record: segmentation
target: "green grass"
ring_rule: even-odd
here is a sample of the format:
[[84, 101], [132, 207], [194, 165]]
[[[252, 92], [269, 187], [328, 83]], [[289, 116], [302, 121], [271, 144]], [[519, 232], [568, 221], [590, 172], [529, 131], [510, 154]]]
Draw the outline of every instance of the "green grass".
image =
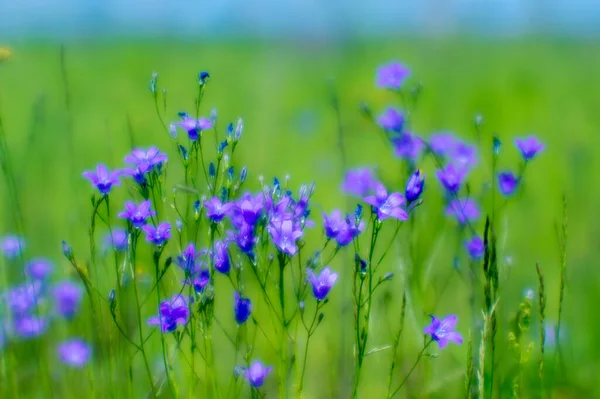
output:
[[[595, 216], [600, 189], [594, 182], [600, 174], [600, 159], [595, 154], [600, 123], [600, 46], [596, 43], [525, 39], [512, 41], [431, 40], [391, 40], [340, 45], [296, 42], [289, 43], [119, 42], [75, 43], [65, 45], [65, 74], [61, 73], [60, 46], [46, 43], [14, 43], [12, 60], [0, 64], [0, 112], [15, 173], [29, 256], [47, 256], [57, 263], [56, 276], [75, 276], [72, 268], [61, 255], [60, 240], [69, 240], [81, 261], [88, 259], [87, 232], [91, 210], [89, 185], [80, 174], [101, 161], [118, 168], [131, 146], [159, 145], [174, 161], [177, 156], [155, 114], [148, 84], [152, 71], [160, 72], [160, 86], [168, 88], [167, 114], [175, 121], [177, 111], [192, 110], [198, 70], [209, 70], [212, 76], [201, 114], [217, 108], [221, 127], [243, 116], [245, 129], [236, 164], [249, 166], [251, 184], [256, 189], [258, 176], [291, 176], [291, 186], [316, 181], [314, 217], [319, 226], [320, 212], [347, 206], [339, 189], [342, 173], [335, 116], [328, 95], [330, 77], [339, 97], [349, 165], [375, 165], [386, 183], [399, 189], [404, 178], [400, 161], [395, 159], [375, 128], [358, 113], [361, 101], [367, 101], [376, 113], [395, 99], [391, 94], [373, 88], [376, 65], [396, 58], [408, 64], [425, 88], [412, 121], [413, 131], [426, 137], [433, 131], [450, 130], [474, 142], [473, 116], [483, 114], [485, 144], [494, 132], [503, 142], [500, 167], [516, 169], [518, 157], [511, 138], [535, 132], [547, 144], [546, 151], [528, 167], [524, 191], [518, 201], [510, 201], [498, 219], [500, 291], [497, 383], [503, 398], [511, 393], [513, 356], [507, 346], [508, 329], [527, 288], [537, 288], [536, 261], [543, 267], [547, 297], [546, 320], [556, 322], [560, 268], [554, 224], [560, 223], [563, 191], [569, 202], [568, 266], [561, 363], [554, 362], [554, 350], [547, 348], [547, 378], [555, 397], [591, 397], [600, 395], [596, 382], [600, 349], [596, 335], [600, 322], [594, 305], [599, 301], [596, 239], [600, 226]], [[429, 159], [421, 165], [427, 176], [426, 202], [418, 209], [413, 262], [408, 259], [406, 229], [384, 267], [396, 274], [373, 313], [370, 348], [391, 344], [398, 321], [401, 297], [408, 285], [412, 291], [407, 310], [407, 328], [400, 345], [397, 381], [409, 370], [419, 350], [427, 314], [459, 313], [459, 330], [467, 337], [470, 320], [467, 285], [451, 267], [458, 239], [454, 225], [443, 217], [440, 185], [435, 181], [433, 164]], [[352, 380], [352, 314], [347, 293], [335, 288], [322, 326], [314, 337], [305, 384], [308, 397], [333, 397], [346, 392]], [[39, 397], [42, 388], [29, 383], [37, 377], [36, 356], [48, 357], [58, 397], [62, 389], [83, 389], [77, 396], [90, 396], [87, 372], [67, 372], [53, 361], [55, 342], [75, 332], [89, 337], [91, 327], [86, 303], [74, 324], [55, 323], [49, 333], [35, 345], [18, 345], [15, 372], [24, 397]], [[462, 393], [467, 344], [440, 351], [437, 359], [426, 358], [408, 382], [411, 397], [459, 397]], [[385, 391], [391, 353], [384, 351], [367, 357], [362, 383], [363, 397], [381, 397]], [[4, 174], [0, 191], [0, 234], [16, 231]], [[91, 377], [99, 398], [108, 395], [107, 362], [98, 353]], [[538, 346], [525, 366], [526, 387], [536, 388]], [[148, 392], [140, 357], [135, 357], [135, 398]], [[487, 155], [471, 180], [471, 189], [477, 194], [490, 171]], [[175, 363], [181, 390], [184, 394], [188, 366], [181, 360]], [[217, 339], [217, 356], [234, 357], [222, 336]], [[310, 233], [309, 252], [319, 248], [320, 227]], [[338, 257], [333, 268], [350, 276], [352, 266]], [[121, 188], [110, 201], [117, 211], [128, 192]], [[111, 279], [110, 271], [101, 275], [100, 288], [108, 294]], [[168, 185], [176, 184], [180, 169], [172, 162]], [[276, 397], [275, 373], [268, 384], [269, 396]], [[263, 342], [264, 360], [278, 364]], [[531, 328], [528, 340], [537, 345], [537, 328]], [[230, 302], [216, 305], [227, 316]], [[113, 378], [125, 379], [125, 370], [114, 371]], [[159, 340], [154, 339], [152, 354], [158, 354]], [[229, 359], [220, 366], [223, 373], [231, 366]], [[476, 226], [482, 233], [483, 219]], [[112, 340], [119, 334], [111, 328]], [[125, 344], [114, 347], [125, 352]]]

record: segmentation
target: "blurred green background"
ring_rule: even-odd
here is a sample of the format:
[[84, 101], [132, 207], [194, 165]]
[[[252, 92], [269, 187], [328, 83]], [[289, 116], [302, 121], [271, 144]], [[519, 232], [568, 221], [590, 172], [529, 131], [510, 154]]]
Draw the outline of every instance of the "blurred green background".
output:
[[[535, 263], [539, 261], [546, 279], [549, 321], [556, 322], [558, 301], [559, 255], [554, 226], [562, 219], [562, 193], [566, 194], [569, 215], [567, 273], [561, 364], [553, 364], [554, 350], [547, 348], [548, 378], [552, 378], [554, 397], [598, 397], [600, 345], [596, 335], [600, 322], [595, 305], [599, 299], [597, 266], [599, 224], [595, 218], [600, 189], [594, 182], [600, 173], [598, 128], [600, 124], [600, 44], [594, 40], [541, 38], [479, 39], [458, 36], [449, 39], [399, 38], [332, 43], [289, 40], [283, 42], [176, 40], [89, 40], [64, 44], [40, 41], [6, 43], [14, 55], [0, 66], [0, 113], [15, 174], [29, 256], [47, 256], [57, 264], [56, 276], [75, 275], [61, 253], [60, 241], [66, 238], [82, 261], [87, 257], [91, 189], [80, 173], [102, 161], [112, 168], [123, 166], [123, 158], [134, 146], [156, 145], [170, 155], [169, 187], [179, 182], [177, 156], [156, 116], [148, 87], [151, 73], [159, 72], [161, 88], [167, 88], [167, 116], [176, 121], [178, 111], [192, 111], [197, 88], [196, 75], [201, 70], [210, 71], [212, 78], [201, 109], [204, 116], [216, 108], [222, 135], [228, 122], [243, 117], [245, 130], [235, 165], [248, 165], [251, 187], [258, 188], [258, 177], [291, 176], [291, 186], [316, 181], [313, 214], [317, 225], [307, 240], [309, 251], [320, 249], [321, 212], [350, 206], [340, 191], [343, 169], [338, 146], [338, 127], [330, 96], [332, 87], [339, 96], [344, 145], [350, 166], [373, 165], [387, 185], [402, 189], [403, 168], [375, 127], [358, 112], [363, 101], [377, 113], [397, 98], [375, 87], [375, 69], [383, 63], [397, 58], [413, 70], [411, 83], [422, 82], [423, 92], [412, 120], [412, 130], [423, 137], [445, 129], [475, 143], [474, 115], [483, 115], [483, 151], [488, 152], [492, 133], [502, 140], [500, 166], [516, 170], [519, 156], [511, 141], [517, 136], [536, 134], [546, 145], [546, 150], [528, 166], [523, 194], [503, 207], [498, 226], [501, 266], [499, 357], [503, 398], [510, 392], [512, 355], [505, 344], [509, 325], [527, 289], [537, 289]], [[427, 314], [459, 314], [459, 331], [466, 337], [470, 328], [469, 288], [453, 269], [457, 230], [443, 215], [441, 189], [434, 176], [434, 164], [428, 159], [421, 166], [427, 175], [425, 202], [417, 211], [413, 238], [404, 228], [384, 269], [397, 273], [383, 297], [372, 319], [371, 347], [388, 345], [397, 324], [400, 297], [406, 288], [410, 290], [408, 325], [399, 354], [401, 375], [406, 374], [419, 350]], [[335, 286], [323, 326], [314, 338], [307, 375], [307, 398], [347, 396], [352, 376], [352, 344], [350, 339], [352, 315], [349, 292]], [[467, 344], [440, 351], [412, 376], [406, 397], [460, 397], [462, 390]], [[368, 357], [362, 384], [364, 397], [380, 397], [385, 389], [390, 353], [386, 351]], [[53, 326], [40, 345], [51, 365], [55, 342], [76, 332], [85, 337], [91, 332], [86, 303], [74, 324]], [[52, 367], [58, 397], [69, 396], [60, 389], [77, 387], [82, 396], [90, 392], [86, 374]], [[17, 369], [25, 397], [41, 396], [27, 381], [36, 376], [34, 347], [27, 347]], [[16, 232], [4, 175], [0, 192], [0, 234]], [[489, 178], [489, 155], [483, 154], [469, 184], [476, 196]], [[338, 272], [351, 274], [351, 264], [343, 254], [332, 265]], [[528, 362], [527, 378], [536, 381], [537, 345]], [[93, 367], [97, 394], [103, 396], [101, 363]], [[127, 189], [120, 188], [111, 199], [115, 212], [127, 196]], [[231, 349], [215, 329], [218, 345], [230, 360]], [[275, 374], [268, 386], [269, 397], [276, 397]], [[407, 259], [407, 242], [415, 242], [414, 257]], [[146, 385], [139, 357], [135, 361], [140, 373], [136, 378]], [[530, 341], [537, 344], [537, 327], [532, 327]], [[230, 300], [216, 306], [228, 313]], [[135, 395], [141, 398], [148, 389], [141, 385]], [[466, 256], [460, 247], [461, 267], [466, 267]], [[273, 354], [263, 356], [265, 361], [276, 362]], [[100, 288], [108, 293], [110, 278]], [[234, 324], [224, 315], [226, 329]], [[483, 217], [475, 226], [482, 233]], [[187, 371], [180, 371], [177, 377], [183, 381]], [[168, 252], [174, 255], [178, 249], [172, 244]], [[153, 304], [143, 313], [154, 314]]]

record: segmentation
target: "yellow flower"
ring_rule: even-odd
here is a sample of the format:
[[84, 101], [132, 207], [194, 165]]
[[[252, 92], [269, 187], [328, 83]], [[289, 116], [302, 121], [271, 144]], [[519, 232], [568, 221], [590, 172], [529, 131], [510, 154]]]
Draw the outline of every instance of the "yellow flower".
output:
[[0, 48], [0, 62], [8, 60], [11, 56], [12, 54], [9, 49], [1, 47]]

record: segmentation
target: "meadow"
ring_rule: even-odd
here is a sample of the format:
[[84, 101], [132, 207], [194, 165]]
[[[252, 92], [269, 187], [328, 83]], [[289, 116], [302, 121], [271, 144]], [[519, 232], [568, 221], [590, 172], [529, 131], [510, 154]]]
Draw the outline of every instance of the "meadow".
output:
[[[66, 280], [76, 282], [83, 293], [74, 315], [58, 317], [51, 294], [34, 307], [49, 320], [43, 332], [27, 337], [13, 332], [10, 300], [3, 294], [1, 350], [0, 397], [303, 397], [307, 398], [382, 397], [401, 384], [396, 397], [548, 397], [563, 398], [600, 397], [597, 385], [600, 319], [594, 305], [600, 301], [597, 239], [600, 228], [593, 206], [599, 199], [600, 158], [593, 155], [600, 142], [597, 132], [600, 121], [600, 46], [594, 42], [531, 38], [495, 40], [407, 38], [348, 43], [287, 42], [283, 43], [113, 40], [57, 43], [10, 42], [11, 57], [0, 64], [0, 177], [0, 237], [18, 233], [26, 242], [19, 256], [1, 258], [3, 293], [32, 277], [23, 272], [29, 260], [44, 257], [54, 266], [44, 285]], [[280, 196], [315, 182], [310, 201], [312, 228], [303, 226], [300, 255], [287, 253], [269, 241], [265, 226], [258, 266], [274, 299], [284, 281], [290, 326], [278, 326], [278, 308], [265, 299], [248, 256], [230, 243], [232, 270], [227, 276], [210, 271], [214, 302], [206, 292], [195, 293], [193, 321], [165, 334], [145, 321], [157, 314], [155, 271], [173, 261], [161, 278], [159, 298], [165, 300], [180, 292], [185, 271], [175, 263], [189, 242], [214, 251], [214, 234], [224, 239], [228, 224], [208, 220], [202, 197], [218, 195], [216, 188], [207, 188], [204, 170], [193, 157], [185, 167], [181, 150], [170, 136], [168, 123], [179, 121], [178, 111], [208, 118], [216, 110], [216, 128], [203, 133], [205, 168], [216, 160], [215, 147], [227, 138], [227, 125], [243, 118], [243, 134], [232, 155], [233, 138], [224, 150], [233, 168], [232, 188], [247, 165], [243, 191], [260, 192], [264, 183]], [[127, 199], [138, 203], [144, 195], [131, 177], [110, 191], [109, 202], [81, 174], [104, 162], [111, 170], [125, 167], [124, 158], [134, 149], [155, 146], [168, 156], [167, 167], [155, 176], [152, 201], [161, 221], [170, 221], [172, 239], [161, 249], [159, 266], [153, 264], [153, 248], [140, 235], [136, 250], [115, 251], [102, 240], [110, 230], [129, 226], [118, 215]], [[406, 221], [382, 223], [374, 259], [381, 260], [372, 284], [382, 283], [369, 302], [369, 332], [359, 386], [353, 393], [357, 359], [353, 283], [362, 279], [355, 252], [367, 262], [376, 219], [367, 203], [341, 190], [347, 170], [368, 166], [390, 192], [403, 192], [415, 166], [426, 176], [424, 190]], [[426, 141], [434, 134], [450, 132], [478, 149], [477, 162], [459, 192], [477, 200], [482, 215], [466, 227], [444, 213], [449, 197], [435, 175], [440, 159], [425, 153], [411, 163], [395, 156], [391, 143], [375, 120], [390, 103], [406, 111], [406, 128]], [[322, 214], [338, 209], [352, 214], [361, 202], [365, 231], [340, 251], [324, 238]], [[523, 161], [513, 139], [534, 134], [546, 147], [530, 161], [515, 193], [507, 199], [497, 191], [495, 171], [519, 171]], [[439, 318], [456, 314], [463, 343], [440, 348], [424, 331], [433, 315]], [[376, 87], [376, 69], [396, 59], [412, 70], [402, 95]], [[330, 267], [339, 277], [324, 301], [317, 301], [302, 277], [306, 267]], [[58, 345], [71, 337], [81, 337], [91, 345], [91, 359], [79, 368], [59, 358]], [[474, 232], [483, 238], [488, 214], [493, 226], [486, 230], [490, 246], [483, 259], [471, 260], [464, 244]], [[236, 323], [232, 285], [253, 300], [252, 317]], [[273, 368], [260, 387], [251, 387], [244, 370], [256, 359]], [[496, 318], [493, 363], [488, 335], [480, 368], [483, 313]], [[497, 269], [495, 308], [486, 303], [486, 283], [491, 281], [482, 268], [492, 260]], [[307, 351], [303, 316], [319, 318]], [[544, 321], [540, 320], [540, 286], [536, 263], [544, 278]], [[555, 336], [562, 280], [564, 284], [560, 336]], [[266, 266], [272, 263], [289, 266], [282, 280]], [[178, 129], [177, 139], [194, 155], [185, 130]], [[219, 162], [217, 183], [226, 186], [228, 171]], [[291, 287], [306, 290], [302, 307]], [[211, 73], [206, 85], [198, 85], [201, 70]], [[158, 76], [155, 102], [150, 83], [154, 71]], [[418, 99], [413, 105], [409, 89], [419, 87]], [[194, 322], [199, 331], [194, 346], [191, 339]], [[203, 89], [199, 113], [194, 102]], [[138, 314], [136, 296], [144, 301]], [[180, 234], [175, 220], [184, 219]], [[541, 356], [541, 330], [546, 334]], [[96, 248], [90, 251], [90, 231]]]

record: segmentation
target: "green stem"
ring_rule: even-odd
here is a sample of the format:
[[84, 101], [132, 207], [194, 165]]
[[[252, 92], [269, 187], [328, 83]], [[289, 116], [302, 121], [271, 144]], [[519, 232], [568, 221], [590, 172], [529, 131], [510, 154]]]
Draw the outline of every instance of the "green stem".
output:
[[394, 397], [400, 390], [402, 388], [413, 372], [418, 364], [420, 360], [423, 356], [427, 347], [434, 341], [430, 339], [420, 352], [415, 362], [409, 372], [405, 377], [398, 387], [397, 387], [391, 395], [388, 395], [388, 399], [390, 399]]
[[[165, 343], [165, 339], [164, 335], [161, 330], [160, 336], [161, 338], [161, 346], [163, 359], [163, 363], [167, 380], [172, 397], [175, 398], [177, 397], [176, 392], [169, 369], [168, 361], [168, 357]], [[155, 276], [156, 282], [157, 307], [160, 307], [161, 300], [160, 291], [160, 281], [159, 263], [161, 252], [157, 250], [154, 255]]]

